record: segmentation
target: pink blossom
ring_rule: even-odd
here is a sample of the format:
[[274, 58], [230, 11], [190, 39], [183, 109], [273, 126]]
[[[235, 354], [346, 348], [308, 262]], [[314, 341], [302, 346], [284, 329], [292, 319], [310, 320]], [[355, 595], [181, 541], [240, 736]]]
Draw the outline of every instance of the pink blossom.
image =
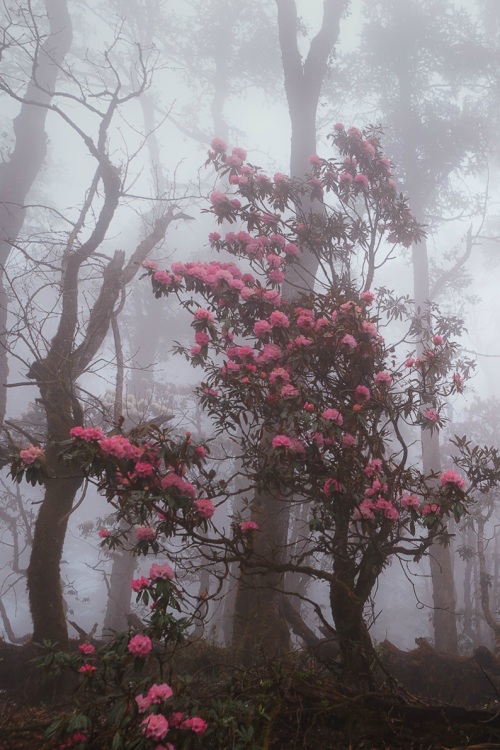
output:
[[105, 437], [101, 429], [97, 428], [91, 428], [75, 427], [70, 430], [70, 435], [73, 439], [78, 438], [83, 440], [87, 442], [94, 440], [99, 440]]
[[181, 726], [181, 729], [188, 729], [192, 730], [195, 734], [202, 734], [207, 730], [207, 725], [205, 721], [198, 717], [194, 717], [184, 721]]
[[134, 471], [134, 475], [142, 477], [147, 477], [152, 475], [153, 471], [153, 467], [150, 463], [144, 462], [138, 462], [135, 466]]
[[270, 253], [266, 256], [266, 260], [271, 267], [275, 268], [279, 268], [284, 262], [284, 258], [281, 257], [275, 254]]
[[243, 149], [238, 147], [234, 147], [232, 151], [232, 155], [244, 162], [245, 161], [247, 157], [247, 152]]
[[138, 541], [154, 541], [156, 538], [156, 533], [153, 528], [147, 527], [142, 527], [137, 529], [136, 533], [136, 537]]
[[324, 410], [322, 415], [325, 420], [334, 421], [340, 426], [343, 424], [343, 420], [342, 416], [338, 410], [331, 408]]
[[141, 576], [140, 578], [131, 580], [131, 586], [134, 592], [138, 593], [149, 586], [150, 582], [148, 578]]
[[342, 172], [339, 176], [339, 184], [346, 183], [346, 186], [348, 186], [353, 182], [353, 178], [351, 174], [347, 172]]
[[371, 305], [373, 302], [375, 298], [375, 296], [370, 290], [366, 291], [361, 294], [361, 298], [367, 305]]
[[388, 182], [388, 186], [395, 190], [397, 190], [397, 183], [393, 180], [389, 180]]
[[255, 530], [259, 530], [259, 526], [256, 523], [251, 521], [247, 521], [240, 524], [241, 531], [245, 534]]
[[99, 441], [99, 446], [104, 454], [113, 456], [117, 458], [137, 459], [141, 457], [145, 449], [132, 445], [129, 440], [121, 435], [117, 434], [110, 437], [105, 437]]
[[286, 176], [281, 173], [275, 173], [273, 178], [275, 183], [289, 183], [290, 181]]
[[314, 405], [307, 402], [306, 402], [303, 407], [305, 411], [309, 413], [314, 412], [315, 408]]
[[363, 321], [362, 325], [363, 331], [364, 333], [368, 335], [370, 339], [373, 339], [377, 337], [378, 333], [376, 326], [372, 323], [368, 321]]
[[90, 675], [97, 671], [96, 667], [89, 664], [85, 664], [85, 665], [81, 667], [78, 671], [83, 674]]
[[135, 700], [137, 704], [139, 713], [145, 713], [148, 708], [150, 707], [151, 703], [151, 702], [148, 697], [144, 697], [142, 694], [135, 697]]
[[133, 637], [130, 641], [127, 648], [128, 648], [129, 652], [136, 656], [144, 658], [151, 652], [152, 648], [152, 644], [151, 639], [147, 636], [138, 634]]
[[336, 479], [330, 478], [325, 483], [323, 488], [323, 492], [328, 496], [332, 492], [342, 492], [342, 486]]
[[300, 252], [299, 248], [294, 244], [292, 243], [288, 243], [283, 247], [284, 253], [288, 256], [299, 256]]
[[344, 125], [341, 123], [336, 123], [334, 126], [334, 131], [338, 132], [344, 130]]
[[106, 529], [103, 529], [99, 531], [98, 536], [101, 538], [106, 538], [111, 536], [111, 532], [110, 531]]
[[146, 736], [155, 740], [163, 740], [167, 733], [169, 726], [167, 719], [161, 714], [150, 714], [141, 724], [145, 725], [142, 731]]
[[40, 458], [44, 457], [45, 453], [44, 449], [31, 445], [28, 448], [20, 451], [20, 457], [25, 464], [29, 465], [33, 463]]
[[321, 167], [322, 165], [322, 160], [319, 156], [315, 155], [311, 155], [309, 158], [309, 163], [314, 166], [318, 166]]
[[206, 333], [201, 331], [197, 331], [195, 335], [195, 341], [199, 346], [203, 346], [209, 343], [210, 339], [210, 336]]
[[91, 644], [84, 643], [84, 644], [79, 645], [79, 650], [82, 654], [87, 655], [93, 654], [95, 651], [95, 647]]
[[362, 186], [367, 189], [369, 185], [369, 182], [367, 176], [363, 174], [358, 174], [354, 179], [354, 183], [360, 184], [364, 185]]
[[213, 243], [221, 239], [221, 235], [217, 232], [213, 232], [209, 234], [209, 238], [208, 238], [211, 243]]
[[408, 368], [414, 365], [415, 363], [415, 359], [411, 357], [405, 361], [404, 366]]
[[449, 469], [441, 477], [441, 484], [444, 486], [448, 484], [453, 484], [460, 488], [460, 489], [464, 489], [465, 485], [465, 481], [453, 470]]
[[194, 498], [196, 494], [196, 492], [192, 484], [184, 480], [176, 474], [172, 472], [165, 476], [161, 481], [161, 485], [163, 489], [174, 488], [178, 490], [183, 494], [188, 495]]
[[280, 394], [282, 398], [290, 398], [295, 397], [299, 395], [299, 391], [291, 385], [284, 385], [281, 390]]
[[153, 277], [155, 281], [157, 281], [164, 284], [170, 284], [172, 280], [171, 276], [168, 272], [164, 271], [156, 271]]
[[457, 373], [455, 373], [452, 378], [453, 383], [458, 387], [462, 387], [464, 385], [464, 381], [462, 377]]
[[402, 495], [400, 503], [402, 507], [411, 508], [418, 510], [420, 506], [420, 502], [418, 497], [410, 495], [406, 493]]
[[142, 264], [142, 267], [148, 269], [157, 270], [158, 266], [158, 264], [155, 260], [145, 259]]
[[284, 281], [284, 273], [278, 270], [272, 270], [268, 275], [269, 278], [273, 283], [280, 284]]
[[435, 423], [437, 422], [438, 418], [437, 412], [436, 411], [432, 409], [428, 409], [425, 413], [425, 417], [431, 421]]
[[272, 444], [273, 448], [291, 448], [291, 441], [287, 436], [283, 435], [278, 435], [273, 439]]
[[382, 463], [381, 459], [373, 459], [365, 468], [365, 473], [369, 476], [373, 476], [378, 473], [382, 473]]
[[198, 446], [195, 448], [195, 452], [197, 455], [198, 456], [203, 459], [206, 457], [206, 450], [204, 446]]
[[195, 509], [198, 515], [202, 518], [210, 518], [214, 515], [215, 509], [212, 503], [209, 499], [205, 498], [201, 498], [194, 501]]
[[441, 336], [437, 335], [435, 336], [434, 336], [432, 340], [435, 345], [440, 345], [443, 343], [443, 339]]
[[272, 385], [276, 384], [278, 380], [284, 383], [290, 383], [290, 376], [288, 372], [282, 367], [278, 367], [273, 370], [269, 376], [269, 380]]
[[197, 321], [202, 321], [206, 323], [214, 323], [214, 318], [211, 312], [203, 308], [198, 308], [194, 313], [193, 317]]
[[384, 515], [387, 519], [395, 521], [399, 517], [399, 513], [396, 508], [393, 507], [389, 507], [384, 509]]
[[272, 312], [270, 318], [270, 323], [272, 327], [283, 328], [288, 328], [290, 324], [288, 317], [283, 313], [277, 310]]
[[347, 448], [353, 447], [358, 445], [358, 439], [354, 436], [348, 433], [347, 433], [343, 435], [342, 443], [342, 447]]
[[217, 153], [225, 153], [227, 149], [227, 146], [225, 142], [221, 139], [217, 137], [215, 137], [211, 142], [211, 148]]
[[315, 324], [315, 320], [313, 315], [307, 315], [303, 313], [297, 319], [297, 325], [301, 328], [308, 330], [312, 330]]
[[363, 403], [369, 401], [371, 396], [369, 389], [364, 386], [360, 385], [355, 388], [355, 400], [360, 403]]
[[159, 684], [153, 684], [148, 693], [148, 698], [152, 704], [157, 704], [161, 703], [169, 698], [173, 695], [173, 691], [171, 687], [165, 683]]
[[203, 392], [207, 395], [213, 398], [217, 398], [218, 396], [218, 391], [214, 389], [205, 388]]
[[[256, 336], [260, 337], [267, 334], [271, 331], [271, 326], [268, 322], [264, 320], [260, 320], [255, 323], [254, 328], [254, 332]], [[272, 313], [273, 316], [276, 313]]]
[[149, 573], [150, 578], [152, 581], [160, 579], [163, 580], [173, 580], [175, 576], [174, 572], [171, 567], [167, 563], [161, 564], [154, 563], [151, 567]]
[[185, 714], [182, 712], [175, 712], [170, 716], [170, 720], [169, 722], [171, 727], [174, 728], [180, 725], [181, 723], [184, 719]]
[[341, 343], [342, 344], [349, 346], [350, 350], [352, 351], [357, 347], [357, 343], [355, 338], [351, 335], [347, 334], [342, 338]]
[[379, 372], [375, 375], [374, 379], [375, 383], [379, 384], [383, 384], [389, 387], [392, 383], [392, 379], [389, 373], [385, 372]]
[[262, 363], [277, 361], [283, 360], [283, 353], [281, 349], [278, 345], [272, 343], [264, 346], [262, 351], [258, 357], [258, 361]]
[[291, 342], [287, 348], [292, 350], [303, 346], [306, 347], [311, 345], [314, 343], [313, 340], [302, 335], [300, 335]]

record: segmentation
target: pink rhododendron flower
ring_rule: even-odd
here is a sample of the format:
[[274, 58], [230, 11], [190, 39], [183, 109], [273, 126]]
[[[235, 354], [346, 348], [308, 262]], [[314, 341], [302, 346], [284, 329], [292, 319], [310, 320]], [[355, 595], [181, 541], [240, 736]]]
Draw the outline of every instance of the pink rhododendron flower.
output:
[[[339, 175], [339, 183], [344, 187], [348, 187], [353, 181], [353, 177], [350, 173], [346, 172], [344, 172]], [[344, 183], [344, 185], [341, 184]]]
[[227, 150], [227, 146], [225, 142], [221, 139], [217, 137], [211, 141], [211, 148], [217, 153], [225, 153]]
[[78, 669], [79, 673], [83, 674], [90, 675], [97, 671], [96, 667], [89, 664], [86, 664]]
[[111, 532], [110, 531], [106, 529], [103, 529], [99, 531], [98, 536], [101, 538], [106, 538], [111, 536]]
[[195, 341], [197, 345], [203, 346], [209, 343], [210, 339], [210, 335], [206, 333], [201, 331], [197, 331], [195, 335]]
[[431, 421], [435, 423], [437, 422], [438, 418], [437, 412], [436, 411], [432, 409], [428, 409], [425, 413], [425, 417]]
[[420, 506], [420, 502], [418, 497], [410, 495], [406, 493], [402, 495], [400, 502], [402, 507], [411, 508], [418, 510]]
[[219, 191], [214, 191], [210, 196], [210, 200], [215, 209], [219, 208], [222, 204], [229, 203], [229, 198], [223, 193]]
[[435, 345], [439, 345], [443, 343], [443, 338], [439, 335], [435, 335], [432, 340]]
[[324, 410], [322, 415], [325, 420], [334, 421], [340, 426], [343, 424], [343, 420], [342, 416], [338, 410], [331, 408]]
[[130, 641], [127, 647], [130, 653], [136, 656], [144, 658], [144, 657], [148, 656], [152, 649], [152, 644], [151, 639], [147, 636], [138, 634], [133, 637]]
[[363, 321], [362, 325], [363, 331], [364, 333], [368, 335], [370, 339], [376, 338], [378, 334], [378, 330], [374, 324], [368, 321]]
[[393, 507], [389, 507], [384, 509], [384, 515], [387, 519], [395, 521], [399, 517], [399, 513], [397, 509]]
[[290, 324], [288, 317], [283, 313], [279, 311], [275, 311], [271, 313], [270, 320], [271, 327], [288, 328]]
[[170, 284], [172, 280], [172, 278], [168, 272], [164, 271], [156, 271], [153, 277], [155, 281], [157, 281], [164, 284]]
[[369, 390], [366, 386], [358, 385], [355, 390], [355, 400], [360, 403], [364, 403], [370, 400], [371, 395]]
[[256, 523], [251, 521], [247, 521], [240, 524], [241, 531], [245, 534], [255, 530], [259, 530], [259, 526]]
[[202, 734], [207, 730], [207, 725], [205, 721], [198, 717], [194, 717], [184, 721], [181, 726], [181, 729], [189, 729], [198, 734]]
[[452, 378], [453, 383], [459, 387], [463, 386], [464, 385], [464, 381], [462, 377], [459, 374], [455, 373]]
[[217, 232], [213, 232], [209, 234], [209, 240], [212, 244], [213, 243], [221, 239], [221, 235]]
[[332, 492], [342, 492], [342, 486], [336, 479], [330, 478], [325, 483], [323, 488], [323, 492], [328, 496]]
[[383, 384], [389, 387], [392, 383], [392, 379], [389, 373], [385, 372], [379, 372], [375, 375], [374, 379], [375, 383], [379, 384]]
[[448, 484], [453, 484], [460, 488], [460, 489], [464, 489], [465, 485], [465, 481], [453, 470], [449, 469], [441, 477], [441, 484], [444, 486]]
[[289, 383], [290, 379], [289, 373], [282, 367], [278, 367], [273, 370], [269, 376], [269, 380], [272, 385], [275, 385], [279, 381], [283, 383]]
[[215, 509], [212, 503], [209, 499], [205, 498], [201, 498], [194, 501], [195, 510], [200, 517], [205, 518], [210, 518], [214, 515]]
[[190, 350], [190, 355], [194, 357], [195, 356], [199, 355], [201, 352], [201, 347], [198, 345], [194, 345]]
[[371, 291], [367, 290], [361, 294], [361, 299], [368, 305], [372, 304], [375, 299], [375, 296]]
[[195, 452], [200, 458], [204, 459], [206, 456], [206, 450], [204, 446], [198, 446], [195, 448]]
[[358, 174], [354, 179], [354, 183], [363, 185], [363, 187], [367, 189], [369, 186], [369, 182], [367, 176], [363, 174]]
[[315, 409], [314, 405], [307, 402], [306, 402], [303, 407], [305, 411], [311, 413], [312, 411], [313, 413]]
[[286, 448], [290, 448], [291, 446], [291, 442], [289, 438], [287, 436], [283, 435], [278, 435], [273, 439], [272, 444], [273, 448], [279, 448], [283, 447]]
[[352, 351], [357, 347], [357, 343], [355, 338], [351, 335], [347, 334], [342, 338], [341, 343], [342, 344], [349, 346], [350, 350]]
[[284, 273], [275, 269], [268, 274], [269, 278], [273, 283], [280, 284], [284, 281]]
[[280, 394], [282, 398], [290, 398], [295, 397], [299, 395], [299, 391], [291, 385], [287, 384], [282, 387]]
[[159, 684], [153, 684], [153, 685], [148, 692], [148, 698], [152, 704], [157, 704], [161, 703], [165, 701], [173, 695], [173, 691], [171, 687], [165, 683]]
[[266, 320], [259, 320], [254, 325], [254, 332], [256, 336], [260, 337], [271, 332], [271, 326]]
[[117, 458], [124, 458], [137, 460], [143, 455], [144, 449], [131, 444], [129, 440], [121, 435], [117, 434], [110, 437], [106, 437], [99, 441], [99, 446], [104, 454], [113, 456]]
[[169, 726], [167, 719], [161, 714], [150, 714], [141, 724], [145, 725], [142, 731], [146, 736], [155, 740], [163, 740], [167, 733]]
[[137, 593], [146, 588], [150, 585], [149, 579], [143, 576], [139, 577], [141, 578], [131, 580], [131, 586], [133, 591]]
[[343, 435], [342, 442], [342, 447], [347, 448], [353, 447], [358, 445], [358, 439], [354, 436], [348, 433], [347, 433]]
[[436, 515], [440, 513], [440, 507], [435, 504], [427, 504], [422, 510], [422, 515], [425, 516], [432, 514], [430, 513], [436, 514]]
[[404, 366], [408, 368], [414, 365], [415, 363], [415, 359], [411, 357], [405, 361]]
[[309, 158], [309, 163], [314, 166], [319, 166], [319, 168], [322, 164], [322, 160], [319, 156], [315, 155], [311, 155]]
[[162, 564], [158, 564], [154, 563], [151, 567], [149, 573], [150, 579], [153, 581], [158, 579], [165, 580], [173, 580], [175, 575], [171, 567], [166, 563]]
[[181, 724], [184, 719], [185, 715], [183, 712], [175, 712], [170, 716], [169, 723], [172, 728], [178, 727]]
[[195, 320], [200, 321], [211, 323], [215, 322], [212, 313], [208, 310], [203, 308], [199, 308], [195, 311], [193, 316]]
[[44, 457], [45, 453], [44, 449], [31, 445], [28, 448], [20, 451], [20, 457], [25, 464], [29, 465], [33, 463], [38, 459]]
[[134, 475], [142, 477], [147, 477], [152, 475], [153, 471], [153, 467], [150, 463], [144, 462], [137, 462], [134, 468]]
[[79, 650], [82, 654], [87, 655], [93, 654], [95, 651], [95, 647], [91, 644], [85, 643], [80, 645], [79, 646]]
[[293, 243], [289, 243], [285, 245], [283, 249], [285, 254], [288, 256], [296, 257], [300, 255], [300, 251], [298, 247]]
[[97, 428], [91, 428], [75, 427], [70, 430], [70, 435], [73, 439], [78, 438], [83, 440], [87, 442], [94, 440], [99, 440], [105, 437], [101, 429]]
[[155, 260], [145, 259], [142, 264], [142, 267], [148, 269], [157, 270], [158, 268], [158, 264]]
[[187, 495], [194, 498], [196, 494], [196, 492], [192, 484], [184, 480], [173, 472], [165, 476], [161, 481], [161, 485], [163, 489], [174, 488], [178, 490], [183, 494]]
[[152, 541], [156, 539], [156, 533], [153, 528], [147, 527], [141, 527], [136, 530], [136, 537], [138, 541]]
[[135, 700], [137, 704], [139, 713], [145, 713], [150, 706], [151, 702], [148, 697], [144, 697], [142, 694], [135, 697]]

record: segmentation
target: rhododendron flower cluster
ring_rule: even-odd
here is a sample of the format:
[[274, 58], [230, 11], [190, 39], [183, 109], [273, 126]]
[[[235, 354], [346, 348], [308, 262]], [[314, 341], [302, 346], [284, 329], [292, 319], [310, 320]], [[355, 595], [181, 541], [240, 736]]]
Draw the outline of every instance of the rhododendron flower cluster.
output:
[[144, 635], [137, 635], [132, 637], [128, 645], [128, 649], [130, 653], [134, 655], [139, 657], [144, 658], [149, 655], [152, 649], [152, 644], [151, 640], [148, 636]]
[[30, 445], [27, 449], [21, 450], [19, 455], [23, 462], [28, 465], [33, 463], [40, 458], [44, 457], [45, 453], [44, 449], [36, 446]]

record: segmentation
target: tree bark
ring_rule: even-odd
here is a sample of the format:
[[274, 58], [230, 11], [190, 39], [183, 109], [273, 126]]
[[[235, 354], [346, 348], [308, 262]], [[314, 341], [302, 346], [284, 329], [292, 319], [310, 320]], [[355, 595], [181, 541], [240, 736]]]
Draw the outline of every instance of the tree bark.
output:
[[9, 160], [0, 165], [0, 424], [4, 421], [6, 409], [6, 384], [8, 379], [7, 332], [8, 301], [4, 281], [4, 271], [9, 255], [22, 227], [26, 214], [25, 202], [30, 190], [45, 160], [47, 151], [47, 137], [45, 132], [46, 106], [36, 106], [28, 102], [46, 105], [50, 104], [62, 61], [70, 48], [72, 37], [71, 19], [68, 13], [66, 0], [45, 0], [45, 6], [50, 28], [50, 32], [40, 48], [33, 65], [31, 78], [27, 86], [20, 112], [13, 121], [15, 144]]

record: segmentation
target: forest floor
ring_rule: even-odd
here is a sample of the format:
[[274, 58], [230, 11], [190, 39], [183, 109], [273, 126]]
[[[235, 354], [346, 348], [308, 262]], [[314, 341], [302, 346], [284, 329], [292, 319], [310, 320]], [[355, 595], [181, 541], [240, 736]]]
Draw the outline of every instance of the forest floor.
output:
[[[437, 653], [423, 642], [417, 649], [408, 653], [398, 651], [390, 644], [383, 644], [381, 662], [397, 679], [388, 679], [375, 691], [359, 694], [341, 685], [330, 670], [314, 662], [309, 655], [295, 654], [287, 661], [245, 670], [234, 667], [231, 655], [207, 645], [199, 644], [191, 655], [175, 666], [176, 673], [192, 675], [191, 689], [197, 701], [207, 709], [206, 718], [210, 726], [209, 709], [215, 699], [230, 716], [232, 709], [242, 705], [253, 707], [245, 718], [246, 726], [253, 725], [253, 744], [244, 745], [253, 750], [468, 750], [500, 750], [500, 662], [484, 648], [471, 657], [455, 658]], [[0, 750], [53, 750], [57, 745], [44, 739], [45, 731], [61, 713], [71, 714], [75, 709], [76, 699], [69, 690], [64, 700], [49, 700], [49, 692], [36, 701], [30, 691], [19, 686], [0, 691]], [[200, 749], [229, 750], [236, 746], [235, 737], [207, 735], [195, 743]], [[104, 730], [91, 746], [91, 750], [110, 750], [111, 743]], [[175, 750], [185, 750], [177, 741]]]

